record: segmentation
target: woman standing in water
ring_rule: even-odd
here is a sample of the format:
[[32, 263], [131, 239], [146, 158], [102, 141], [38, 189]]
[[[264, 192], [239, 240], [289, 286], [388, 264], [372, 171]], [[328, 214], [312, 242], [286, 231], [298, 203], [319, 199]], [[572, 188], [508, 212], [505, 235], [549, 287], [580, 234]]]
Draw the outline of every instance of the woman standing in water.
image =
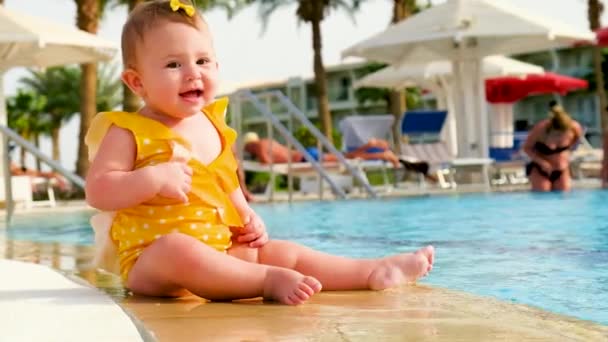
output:
[[533, 191], [568, 191], [571, 187], [571, 177], [569, 163], [571, 149], [577, 142], [582, 133], [582, 129], [579, 123], [572, 119], [564, 109], [554, 101], [550, 101], [550, 117], [537, 123], [531, 130], [524, 145], [524, 150], [531, 160], [526, 167], [526, 172], [530, 180]]

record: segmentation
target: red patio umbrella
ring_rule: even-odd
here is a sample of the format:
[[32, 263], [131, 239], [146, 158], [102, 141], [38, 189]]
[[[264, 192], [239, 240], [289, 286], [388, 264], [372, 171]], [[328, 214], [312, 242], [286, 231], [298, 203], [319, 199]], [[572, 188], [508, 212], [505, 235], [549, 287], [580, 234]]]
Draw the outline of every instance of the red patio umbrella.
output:
[[543, 74], [528, 75], [524, 77], [501, 77], [488, 79], [485, 81], [486, 89], [486, 97], [489, 103], [513, 103], [525, 97], [532, 95], [551, 93], [558, 93], [562, 95], [575, 90], [586, 89], [589, 83], [585, 80], [548, 72]]
[[591, 46], [595, 45], [603, 47], [608, 46], [608, 27], [604, 27], [598, 29], [594, 31], [596, 36], [595, 41], [589, 41], [585, 40], [577, 41], [573, 44], [574, 47]]
[[595, 31], [596, 35], [596, 44], [599, 46], [608, 46], [608, 27], [604, 27]]

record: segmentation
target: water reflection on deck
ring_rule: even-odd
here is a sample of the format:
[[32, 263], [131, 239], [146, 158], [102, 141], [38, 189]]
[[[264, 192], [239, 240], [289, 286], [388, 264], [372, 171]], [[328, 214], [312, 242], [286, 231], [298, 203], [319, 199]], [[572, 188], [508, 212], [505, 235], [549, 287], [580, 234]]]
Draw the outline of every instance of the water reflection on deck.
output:
[[76, 276], [81, 278], [112, 296], [118, 302], [125, 299], [128, 291], [123, 287], [118, 276], [97, 271], [91, 265], [94, 253], [94, 246], [75, 245], [55, 243], [39, 243], [39, 242], [7, 240], [0, 238], [0, 257], [15, 260], [34, 263], [49, 266], [67, 276]]
[[131, 295], [122, 287], [119, 277], [95, 271], [92, 267], [93, 247], [52, 243], [40, 243], [4, 240], [0, 236], [0, 257], [47, 265], [69, 276], [78, 276], [104, 291], [145, 325], [144, 336], [152, 336], [160, 341], [241, 340], [333, 340], [355, 341], [376, 340], [422, 340], [445, 341], [514, 340], [554, 341], [559, 340], [588, 341], [606, 340], [608, 327], [559, 315], [522, 305], [515, 305], [490, 298], [476, 296], [460, 292], [424, 286], [411, 286], [385, 291], [325, 292], [315, 296], [305, 305], [294, 307], [272, 304], [264, 304], [259, 300], [245, 301], [238, 305], [229, 303], [210, 303], [193, 296], [179, 299], [145, 298]]

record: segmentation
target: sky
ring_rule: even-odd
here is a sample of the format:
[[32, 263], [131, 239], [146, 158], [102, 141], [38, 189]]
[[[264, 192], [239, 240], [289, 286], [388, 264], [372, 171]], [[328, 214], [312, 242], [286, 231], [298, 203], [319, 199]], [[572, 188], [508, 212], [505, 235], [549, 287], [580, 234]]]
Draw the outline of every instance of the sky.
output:
[[[229, 20], [221, 10], [211, 11], [205, 15], [213, 34], [219, 62], [222, 86], [227, 89], [239, 84], [286, 79], [293, 76], [311, 76], [313, 61], [310, 25], [297, 22], [295, 15], [295, 6], [287, 6], [280, 9], [270, 17], [266, 31], [262, 33], [262, 25], [255, 7], [247, 8]], [[342, 62], [340, 54], [342, 50], [386, 28], [392, 14], [392, 0], [366, 0], [353, 20], [342, 12], [330, 13], [322, 25], [323, 43], [323, 57], [325, 65], [334, 65]], [[542, 16], [552, 17], [572, 26], [583, 28], [588, 26], [586, 16], [586, 0], [493, 0], [499, 2], [505, 2]], [[42, 17], [70, 26], [75, 25], [76, 9], [74, 0], [5, 0], [5, 8]], [[114, 42], [119, 46], [121, 27], [125, 20], [127, 11], [126, 7], [115, 7], [106, 12], [100, 26], [99, 36]], [[69, 169], [74, 169], [77, 131], [77, 122], [70, 122], [62, 133], [62, 164]], [[4, 88], [7, 95], [14, 94], [18, 86], [18, 79], [25, 75], [24, 69], [16, 68], [7, 72], [4, 77]], [[608, 10], [601, 19], [604, 24], [608, 24]], [[432, 0], [432, 4], [439, 4], [446, 0]], [[43, 149], [49, 148], [45, 142]]]

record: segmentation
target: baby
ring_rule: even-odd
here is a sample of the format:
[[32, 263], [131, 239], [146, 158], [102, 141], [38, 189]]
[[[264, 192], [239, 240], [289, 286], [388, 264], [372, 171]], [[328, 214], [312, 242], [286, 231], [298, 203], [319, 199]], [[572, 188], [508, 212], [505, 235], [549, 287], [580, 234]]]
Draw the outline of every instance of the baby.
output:
[[226, 99], [214, 100], [218, 87], [218, 64], [208, 25], [191, 5], [177, 0], [144, 2], [134, 9], [123, 28], [122, 43], [124, 70], [122, 80], [132, 91], [143, 99], [144, 105], [137, 113], [107, 112], [96, 115], [86, 138], [92, 161], [86, 184], [86, 199], [91, 206], [111, 214], [106, 236], [116, 248], [122, 278], [128, 288], [137, 294], [155, 296], [181, 296], [191, 293], [212, 300], [225, 300], [262, 297], [293, 305], [303, 303], [320, 290], [384, 289], [417, 280], [432, 270], [434, 250], [430, 245], [415, 252], [374, 259], [351, 259], [322, 253], [288, 241], [269, 240], [264, 223], [245, 200], [236, 175], [237, 162], [232, 152], [237, 133], [225, 124]]

